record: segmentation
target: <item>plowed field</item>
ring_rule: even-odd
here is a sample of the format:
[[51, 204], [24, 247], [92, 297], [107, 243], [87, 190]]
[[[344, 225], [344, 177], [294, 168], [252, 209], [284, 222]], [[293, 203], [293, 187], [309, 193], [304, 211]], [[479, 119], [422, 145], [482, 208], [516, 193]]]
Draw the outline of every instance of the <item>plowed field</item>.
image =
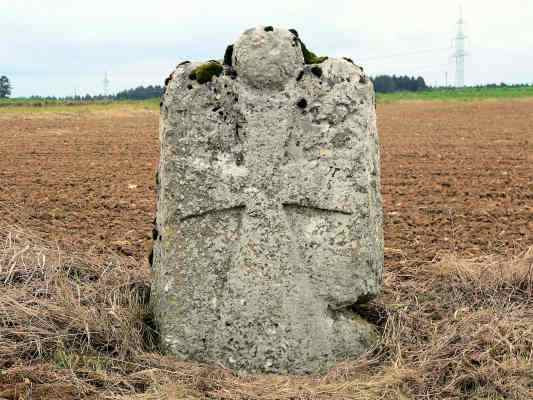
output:
[[[450, 102], [410, 102], [378, 105], [379, 126], [382, 146], [382, 185], [385, 209], [386, 258], [389, 266], [395, 263], [417, 263], [430, 260], [441, 252], [455, 252], [464, 256], [486, 253], [506, 253], [515, 249], [524, 249], [533, 244], [533, 99], [510, 101]], [[27, 113], [3, 111], [0, 115], [0, 222], [20, 225], [47, 239], [57, 240], [62, 247], [99, 252], [117, 251], [145, 263], [150, 246], [151, 226], [155, 210], [154, 175], [159, 153], [158, 132], [158, 115], [156, 111], [114, 107], [105, 111], [79, 109], [68, 112]]]

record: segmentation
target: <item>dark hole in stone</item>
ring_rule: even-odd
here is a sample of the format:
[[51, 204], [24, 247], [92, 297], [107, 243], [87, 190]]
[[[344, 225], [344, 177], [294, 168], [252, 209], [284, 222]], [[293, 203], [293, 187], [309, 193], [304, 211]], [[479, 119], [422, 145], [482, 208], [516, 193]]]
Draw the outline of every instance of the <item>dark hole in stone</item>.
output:
[[148, 257], [148, 261], [150, 266], [152, 267], [153, 266], [154, 252], [153, 248], [152, 248]]
[[193, 89], [193, 87], [190, 83], [187, 87], [189, 90]]
[[300, 98], [302, 99], [298, 100], [297, 105], [299, 108], [305, 109], [307, 107], [307, 103], [308, 104], [306, 99], [304, 98]]
[[222, 106], [217, 106], [213, 108], [212, 111], [214, 112], [218, 111], [221, 107]]
[[368, 83], [367, 82], [367, 79], [365, 75], [361, 75], [360, 80], [359, 78], [359, 83], [364, 84]]
[[238, 75], [235, 69], [231, 68], [227, 73], [233, 81], [234, 80], [236, 79]]
[[271, 26], [268, 26], [264, 28], [264, 31], [267, 32], [273, 32], [274, 30], [275, 29]]
[[241, 141], [241, 140], [239, 132], [240, 125], [238, 124], [236, 124], [235, 131], [235, 137], [236, 141], [240, 143]]
[[160, 109], [162, 107], [163, 103], [163, 101], [160, 101]]
[[353, 64], [355, 64], [353, 60], [352, 59], [347, 57], [343, 57], [344, 60], [349, 62]]
[[152, 240], [156, 241], [159, 235], [159, 233], [156, 226], [154, 226], [152, 230]]
[[220, 117], [221, 115], [221, 117], [224, 116], [224, 112], [223, 111], [219, 111], [218, 113]]
[[184, 61], [180, 63], [179, 62], [178, 66], [184, 65], [190, 63], [190, 61]]
[[168, 85], [172, 78], [172, 74], [170, 74], [165, 80], [165, 87], [168, 86]]
[[321, 68], [317, 66], [313, 66], [311, 69], [311, 72], [316, 76], [320, 78], [321, 77], [323, 72]]
[[304, 70], [301, 70], [296, 79], [296, 81], [300, 81], [303, 78], [304, 74]]
[[231, 68], [232, 64], [232, 58], [234, 47], [233, 45], [229, 45], [226, 49], [225, 51], [224, 58], [224, 64], [230, 66]]
[[360, 316], [367, 321], [377, 326], [383, 326], [387, 319], [387, 311], [384, 306], [378, 303], [369, 302], [369, 303], [363, 302], [367, 299], [363, 297], [362, 299], [359, 299], [358, 303], [352, 305], [348, 307], [350, 310]]
[[197, 78], [196, 74], [194, 71], [189, 74], [189, 79], [192, 80], [196, 80]]
[[242, 153], [240, 152], [235, 155], [236, 163], [237, 166], [241, 166], [244, 162], [244, 157]]
[[300, 140], [296, 141], [296, 145], [297, 147], [300, 146], [300, 141], [298, 141]]
[[299, 34], [298, 34], [297, 30], [293, 29], [289, 29], [289, 33], [290, 31], [295, 37], [299, 38]]

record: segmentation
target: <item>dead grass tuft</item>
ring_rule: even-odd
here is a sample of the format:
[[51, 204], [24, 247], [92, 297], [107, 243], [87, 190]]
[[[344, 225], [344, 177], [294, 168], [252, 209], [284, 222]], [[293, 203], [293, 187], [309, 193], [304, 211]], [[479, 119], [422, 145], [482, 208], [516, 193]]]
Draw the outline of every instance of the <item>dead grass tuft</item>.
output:
[[460, 297], [462, 301], [469, 301], [479, 305], [506, 305], [510, 302], [522, 303], [532, 301], [533, 297], [533, 247], [524, 253], [514, 257], [488, 256], [471, 259], [462, 259], [454, 255], [445, 255], [436, 265], [426, 268], [426, 272], [434, 274], [439, 286], [442, 286], [441, 290], [452, 290], [455, 297]]
[[382, 337], [380, 345], [370, 353], [357, 360], [341, 363], [323, 376], [279, 376], [267, 375], [239, 376], [222, 367], [180, 362], [157, 353], [147, 303], [149, 282], [147, 272], [130, 263], [129, 259], [111, 255], [106, 260], [89, 255], [67, 254], [15, 227], [0, 227], [0, 399], [73, 399], [77, 398], [122, 399], [288, 399], [533, 399], [533, 248], [523, 254], [507, 257], [490, 256], [467, 260], [447, 254], [433, 263], [419, 267], [393, 266], [387, 270], [383, 295], [361, 311], [379, 325]]

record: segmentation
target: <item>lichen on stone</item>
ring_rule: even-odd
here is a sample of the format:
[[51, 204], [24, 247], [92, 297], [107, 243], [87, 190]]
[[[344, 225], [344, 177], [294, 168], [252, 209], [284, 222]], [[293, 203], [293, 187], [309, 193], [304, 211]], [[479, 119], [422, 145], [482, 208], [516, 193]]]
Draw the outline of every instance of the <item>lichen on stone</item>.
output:
[[195, 80], [200, 84], [203, 84], [211, 81], [213, 76], [217, 76], [217, 77], [221, 75], [223, 71], [223, 66], [217, 61], [212, 60], [200, 65], [193, 70], [189, 76], [190, 79]]

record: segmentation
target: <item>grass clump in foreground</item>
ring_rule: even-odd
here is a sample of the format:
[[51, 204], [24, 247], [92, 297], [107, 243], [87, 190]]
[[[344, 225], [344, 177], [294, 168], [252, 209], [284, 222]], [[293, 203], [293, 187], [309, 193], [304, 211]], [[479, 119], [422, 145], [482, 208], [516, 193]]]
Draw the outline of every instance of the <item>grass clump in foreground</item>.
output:
[[179, 398], [256, 399], [429, 399], [533, 399], [533, 248], [515, 257], [489, 256], [466, 260], [447, 255], [428, 265], [395, 264], [386, 271], [382, 296], [368, 306], [366, 313], [380, 327], [381, 339], [377, 347], [360, 359], [340, 364], [322, 376], [288, 376], [266, 375], [240, 377], [222, 367], [179, 362], [158, 353], [156, 335], [150, 324], [150, 311], [147, 304], [148, 272], [118, 255], [103, 259], [88, 255], [66, 254], [13, 226], [0, 226], [0, 398], [10, 399], [29, 398], [54, 399], [96, 398], [111, 399], [175, 399]]

